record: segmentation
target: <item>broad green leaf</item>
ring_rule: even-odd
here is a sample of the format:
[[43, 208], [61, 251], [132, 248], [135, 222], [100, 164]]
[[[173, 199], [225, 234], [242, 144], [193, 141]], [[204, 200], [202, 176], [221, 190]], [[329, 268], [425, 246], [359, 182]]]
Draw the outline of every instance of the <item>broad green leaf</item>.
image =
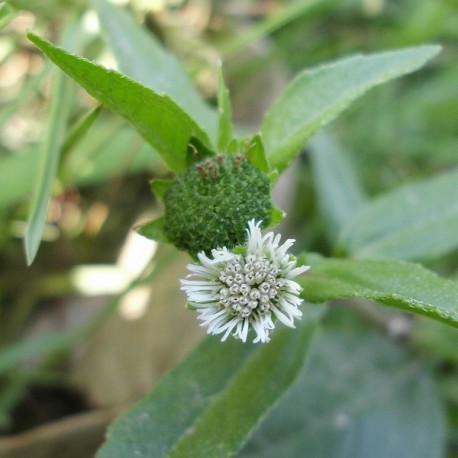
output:
[[441, 51], [439, 46], [428, 45], [369, 55], [357, 55], [302, 72], [293, 80], [267, 114], [262, 124], [261, 131], [269, 162], [272, 167], [283, 170], [299, 152], [309, 138], [320, 128], [331, 121], [352, 102], [373, 87], [417, 69]]
[[109, 428], [107, 441], [97, 454], [98, 458], [113, 458], [130, 456], [145, 457], [217, 457], [228, 456], [238, 450], [246, 440], [250, 432], [276, 400], [286, 391], [296, 378], [304, 364], [315, 326], [315, 319], [304, 319], [295, 330], [285, 329], [277, 330], [269, 344], [258, 346], [243, 344], [235, 340], [222, 343], [216, 338], [209, 338], [190, 356], [161, 382], [157, 388], [119, 419]]
[[458, 247], [458, 169], [426, 180], [407, 184], [383, 194], [365, 205], [348, 223], [343, 229], [338, 240], [338, 252], [344, 251], [357, 258], [397, 258], [409, 260], [439, 257]]
[[226, 152], [232, 139], [232, 113], [229, 95], [229, 91], [226, 86], [225, 83], [222, 70], [222, 65], [220, 62], [217, 69], [218, 73], [218, 88], [217, 92], [219, 121], [218, 128], [218, 139], [217, 144], [218, 148], [218, 152]]
[[298, 280], [303, 288], [302, 297], [307, 301], [314, 303], [321, 303], [340, 298], [365, 298], [404, 310], [419, 314], [425, 315], [458, 328], [458, 282], [440, 277], [428, 270], [417, 264], [395, 260], [351, 260], [323, 258], [317, 255], [305, 255], [303, 262], [312, 266], [310, 270]]
[[349, 160], [339, 146], [330, 136], [320, 132], [312, 138], [309, 147], [312, 170], [319, 207], [326, 223], [326, 228], [331, 236], [335, 237], [339, 231], [353, 216], [363, 204], [365, 200], [364, 194], [360, 186], [356, 175]]
[[[24, 241], [26, 260], [29, 265], [33, 262], [40, 244], [45, 223], [54, 180], [58, 165], [60, 152], [64, 138], [73, 98], [74, 91], [67, 77], [60, 72], [55, 72], [53, 90], [50, 105], [49, 123], [45, 138], [39, 152], [39, 162], [32, 195], [32, 199]], [[78, 38], [81, 33], [80, 21], [74, 21], [68, 28], [63, 40], [64, 44], [74, 49], [79, 46]]]
[[82, 58], [68, 53], [62, 49], [54, 46], [33, 34], [28, 34], [29, 39], [51, 60], [99, 101], [128, 120], [137, 130], [157, 151], [173, 171], [180, 172], [186, 168], [186, 154], [188, 142], [191, 136], [197, 136], [203, 143], [208, 144], [208, 139], [206, 135], [190, 116], [177, 105], [169, 96], [157, 93], [115, 71], [108, 69]]
[[154, 36], [141, 26], [126, 12], [105, 0], [93, 0], [103, 29], [106, 33], [115, 56], [119, 64], [120, 70], [126, 75], [158, 93], [164, 93], [168, 95], [182, 108], [187, 112], [206, 133], [211, 140], [215, 143], [217, 127], [217, 113], [207, 105], [198, 93], [182, 67], [175, 57], [164, 49]]
[[371, 334], [355, 335], [333, 329], [322, 333], [316, 340], [311, 350], [309, 367], [301, 376], [298, 383], [273, 410], [240, 454], [235, 455], [240, 458], [295, 458], [299, 457], [316, 458], [441, 458], [445, 450], [446, 432], [445, 418], [437, 388], [426, 368], [400, 347], [377, 335]]

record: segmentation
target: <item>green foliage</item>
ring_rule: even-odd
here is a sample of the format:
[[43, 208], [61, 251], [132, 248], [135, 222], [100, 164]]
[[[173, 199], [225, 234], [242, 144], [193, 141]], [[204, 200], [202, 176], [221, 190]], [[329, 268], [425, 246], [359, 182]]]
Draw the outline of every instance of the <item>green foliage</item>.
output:
[[145, 457], [167, 457], [204, 456], [213, 457], [228, 456], [238, 450], [246, 440], [250, 432], [276, 401], [296, 379], [304, 365], [315, 327], [315, 319], [311, 317], [293, 332], [285, 329], [275, 335], [270, 345], [259, 347], [234, 341], [221, 346], [213, 338], [209, 338], [173, 372], [163, 379], [159, 386], [110, 427], [107, 441], [97, 454], [98, 458], [134, 456]]
[[261, 130], [266, 150], [267, 157], [272, 167], [283, 171], [310, 137], [320, 128], [331, 121], [355, 100], [373, 87], [418, 69], [427, 61], [439, 53], [440, 46], [423, 46], [417, 48], [407, 49], [364, 56], [358, 55], [305, 71], [297, 76], [289, 85], [264, 118]]
[[458, 296], [458, 282], [441, 278], [420, 265], [396, 260], [358, 260], [323, 258], [319, 256], [307, 255], [304, 260], [312, 266], [311, 272], [302, 278], [300, 282], [304, 289], [303, 296], [308, 302], [321, 303], [340, 298], [365, 298], [395, 307], [431, 317], [449, 324], [458, 328], [458, 309], [456, 300]]
[[422, 458], [439, 458], [443, 456], [443, 443], [445, 435], [445, 420], [435, 384], [428, 369], [419, 364], [415, 357], [396, 345], [374, 334], [363, 333], [356, 335], [330, 328], [319, 336], [312, 347], [309, 366], [302, 374], [298, 382], [274, 409], [271, 415], [261, 426], [238, 457], [253, 458], [299, 457], [306, 451], [309, 457], [380, 458], [384, 457], [397, 458], [411, 457]]
[[[94, 3], [102, 26], [109, 40], [112, 49], [119, 63], [121, 71], [127, 76], [158, 93], [163, 93], [168, 95], [201, 126], [211, 140], [215, 144], [216, 134], [216, 113], [203, 100], [197, 92], [194, 86], [175, 57], [163, 49], [151, 33], [147, 33], [131, 16], [105, 0], [96, 0]], [[122, 35], [118, 32], [122, 30]]]
[[343, 250], [354, 257], [363, 258], [395, 258], [411, 260], [439, 257], [450, 252], [458, 247], [458, 186], [458, 170], [453, 170], [418, 182], [408, 183], [387, 192], [366, 204], [348, 222], [341, 231], [338, 242], [338, 252]]
[[43, 51], [47, 56], [51, 60], [82, 86], [99, 101], [131, 122], [138, 131], [161, 155], [164, 160], [174, 172], [184, 171], [185, 165], [187, 144], [190, 137], [194, 135], [208, 145], [208, 137], [195, 121], [167, 95], [158, 93], [128, 78], [117, 72], [72, 55], [61, 49], [50, 44], [33, 34], [29, 34], [29, 39]]
[[[186, 11], [208, 7], [208, 2], [190, 2], [168, 9], [166, 16], [146, 14], [144, 24], [106, 0], [92, 1], [104, 35], [120, 71], [110, 70], [95, 62], [106, 55], [105, 40], [86, 31], [79, 17], [88, 8], [84, 1], [69, 2], [14, 0], [0, 3], [0, 25], [10, 34], [0, 48], [2, 63], [25, 49], [16, 29], [8, 31], [20, 8], [35, 13], [40, 34], [62, 43], [62, 49], [32, 33], [27, 36], [62, 73], [48, 64], [26, 77], [10, 101], [3, 87], [10, 88], [1, 75], [0, 95], [6, 100], [0, 119], [6, 133], [15, 131], [14, 118], [30, 110], [44, 134], [20, 143], [17, 152], [7, 134], [0, 138], [0, 197], [1, 259], [5, 261], [0, 288], [8, 305], [0, 304], [0, 426], [7, 427], [28, 385], [46, 373], [57, 353], [65, 353], [120, 309], [120, 299], [139, 284], [150, 284], [149, 272], [165, 272], [178, 289], [177, 275], [162, 258], [152, 260], [98, 316], [79, 330], [23, 339], [23, 329], [50, 302], [75, 296], [70, 277], [74, 264], [114, 262], [120, 243], [132, 226], [145, 237], [164, 243], [176, 240], [194, 256], [199, 250], [240, 243], [244, 239], [246, 219], [255, 216], [269, 228], [281, 223], [286, 213], [270, 204], [270, 188], [293, 161], [293, 166], [279, 182], [276, 196], [290, 215], [280, 230], [297, 239], [298, 258], [312, 267], [301, 279], [304, 317], [295, 330], [278, 329], [270, 343], [259, 346], [207, 338], [155, 388], [112, 425], [97, 457], [157, 456], [172, 457], [206, 456], [275, 457], [338, 457], [434, 457], [455, 456], [452, 445], [458, 443], [458, 361], [454, 349], [458, 319], [458, 224], [457, 119], [456, 10], [447, 0], [434, 2], [403, 0], [395, 10], [385, 2], [290, 2], [277, 12], [249, 22], [248, 32], [230, 30], [235, 19], [223, 19], [227, 1], [208, 15], [208, 23], [191, 39], [182, 22], [167, 22]], [[279, 63], [283, 74], [297, 74], [266, 113], [260, 126], [240, 124], [237, 83], [269, 107], [267, 90], [249, 77], [273, 74]], [[240, 154], [248, 159], [249, 174], [258, 187], [241, 180], [222, 187], [214, 186], [211, 167], [217, 166], [220, 151], [226, 154], [224, 161], [237, 161]], [[48, 248], [29, 278], [18, 268], [16, 244], [5, 246], [10, 234], [24, 235], [27, 262], [31, 264], [48, 227], [58, 233], [59, 240]], [[391, 336], [376, 335], [374, 329], [390, 334], [384, 322], [407, 313], [406, 341], [393, 343]], [[425, 71], [397, 81], [398, 77], [414, 72], [439, 54], [440, 46], [418, 44], [427, 41], [445, 41], [447, 50]], [[151, 187], [166, 215], [138, 226], [150, 217], [144, 210], [154, 204], [153, 215], [162, 213], [148, 192], [147, 182], [152, 176]], [[176, 191], [190, 169], [197, 185]], [[97, 100], [88, 99], [67, 79], [67, 75]], [[209, 82], [204, 99], [194, 82]], [[189, 330], [170, 331], [174, 344]], [[330, 311], [323, 321], [321, 304], [330, 302]], [[249, 58], [238, 65], [238, 52], [244, 49]], [[364, 314], [365, 306], [372, 311], [359, 320], [351, 313]], [[58, 34], [60, 22], [67, 24], [61, 40]], [[37, 370], [23, 370], [30, 358]], [[133, 1], [131, 12], [144, 15]], [[314, 337], [318, 321], [324, 332]], [[71, 217], [59, 218], [71, 206]], [[172, 360], [167, 349], [160, 358]], [[179, 60], [166, 47], [177, 49]], [[334, 121], [326, 133], [319, 130]], [[64, 23], [59, 14], [68, 9]], [[25, 232], [20, 223], [29, 218]], [[33, 112], [44, 103], [47, 110]]]

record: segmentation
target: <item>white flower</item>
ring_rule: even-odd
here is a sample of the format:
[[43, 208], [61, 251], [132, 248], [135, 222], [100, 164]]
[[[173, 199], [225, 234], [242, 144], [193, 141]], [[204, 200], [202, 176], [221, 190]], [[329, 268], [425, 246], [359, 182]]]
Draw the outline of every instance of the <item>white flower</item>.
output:
[[287, 326], [294, 328], [294, 319], [301, 319], [302, 313], [297, 307], [303, 302], [299, 295], [301, 288], [293, 279], [308, 270], [309, 266], [296, 267], [296, 259], [287, 252], [294, 242], [290, 238], [280, 246], [280, 235], [275, 236], [272, 232], [262, 235], [259, 222], [252, 220], [248, 223], [248, 241], [243, 248], [230, 251], [224, 247], [220, 249], [213, 249], [209, 258], [203, 251], [198, 254], [199, 264], [188, 264], [191, 274], [187, 276], [199, 278], [181, 280], [181, 288], [187, 295], [189, 304], [196, 309], [203, 326], [208, 326], [207, 334], [222, 334], [222, 342], [231, 334], [245, 342], [251, 328], [256, 334], [253, 342], [268, 342], [270, 332], [275, 326], [275, 318]]

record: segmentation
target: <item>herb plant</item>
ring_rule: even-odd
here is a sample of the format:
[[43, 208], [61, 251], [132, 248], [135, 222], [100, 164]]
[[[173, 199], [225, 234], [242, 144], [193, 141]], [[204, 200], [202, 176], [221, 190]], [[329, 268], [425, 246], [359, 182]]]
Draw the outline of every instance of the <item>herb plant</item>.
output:
[[[174, 246], [189, 254], [188, 276], [175, 281], [189, 307], [189, 319], [201, 324], [209, 335], [147, 395], [113, 422], [96, 457], [311, 457], [441, 457], [445, 453], [447, 432], [456, 430], [456, 419], [447, 420], [434, 375], [423, 356], [398, 343], [407, 325], [410, 342], [423, 334], [417, 329], [442, 329], [456, 340], [458, 321], [458, 283], [431, 261], [454, 255], [458, 247], [457, 170], [448, 170], [397, 186], [371, 198], [360, 183], [365, 179], [324, 128], [370, 89], [434, 64], [442, 47], [427, 44], [341, 58], [299, 71], [265, 114], [259, 128], [240, 129], [232, 123], [230, 95], [223, 78], [226, 67], [216, 66], [216, 108], [203, 100], [177, 61], [126, 12], [104, 0], [94, 0], [94, 6], [120, 70], [113, 70], [73, 53], [77, 45], [69, 38], [60, 48], [32, 31], [27, 38], [55, 65], [105, 107], [127, 120], [165, 165], [169, 176], [151, 179], [152, 194], [162, 202], [163, 214], [134, 228], [146, 238]], [[43, 151], [24, 241], [27, 260], [32, 264], [41, 240], [53, 181], [66, 141], [59, 126], [68, 117], [58, 109], [70, 81], [56, 72], [54, 123]], [[301, 220], [295, 229], [296, 242], [281, 233], [286, 212], [271, 202], [276, 184], [293, 166], [311, 175], [315, 208], [303, 216], [292, 206], [287, 210]], [[76, 143], [91, 129], [99, 113], [99, 107], [80, 123]], [[307, 239], [305, 227], [315, 224], [317, 214], [321, 233], [315, 240]], [[387, 337], [373, 330], [381, 326]], [[72, 25], [78, 31], [79, 20]]]

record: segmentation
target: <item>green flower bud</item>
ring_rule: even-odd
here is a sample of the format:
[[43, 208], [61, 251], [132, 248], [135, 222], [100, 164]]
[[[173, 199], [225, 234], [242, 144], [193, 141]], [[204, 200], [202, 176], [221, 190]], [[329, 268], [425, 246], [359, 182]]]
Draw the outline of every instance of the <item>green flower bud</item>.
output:
[[194, 165], [177, 177], [164, 196], [165, 210], [164, 230], [169, 240], [178, 248], [187, 251], [193, 256], [202, 251], [209, 254], [212, 249], [224, 246], [228, 248], [245, 243], [247, 223], [251, 220], [262, 221], [263, 228], [270, 222], [272, 209], [269, 178], [241, 155], [231, 156], [218, 155], [216, 157]]

